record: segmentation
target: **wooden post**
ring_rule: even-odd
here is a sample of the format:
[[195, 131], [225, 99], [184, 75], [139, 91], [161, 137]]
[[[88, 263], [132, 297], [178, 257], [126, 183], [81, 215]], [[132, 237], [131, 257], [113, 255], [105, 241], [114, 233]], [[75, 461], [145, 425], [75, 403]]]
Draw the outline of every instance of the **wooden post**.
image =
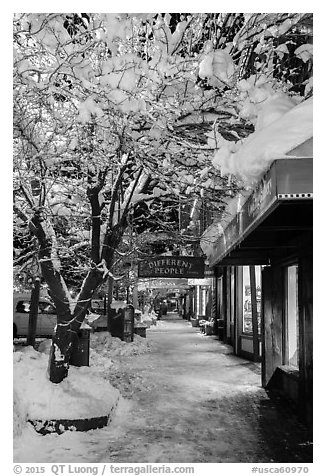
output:
[[104, 304], [103, 313], [105, 315], [107, 315], [107, 296], [105, 293], [103, 300], [104, 300]]
[[243, 322], [244, 318], [243, 301], [243, 266], [237, 267], [236, 282], [235, 305], [235, 312], [234, 335], [235, 335], [234, 342], [234, 346], [235, 354], [239, 355], [241, 348], [241, 336], [243, 332]]
[[299, 375], [300, 409], [303, 414], [307, 424], [311, 429], [313, 424], [313, 267], [312, 244], [304, 249], [299, 259], [298, 279], [299, 317]]
[[29, 316], [28, 330], [27, 339], [27, 345], [35, 347], [35, 339], [37, 323], [38, 311], [39, 300], [40, 288], [40, 278], [36, 278], [34, 284], [31, 295], [31, 302]]
[[107, 311], [107, 329], [110, 333], [111, 329], [111, 325], [112, 313], [111, 306], [113, 294], [113, 280], [112, 276], [109, 276], [108, 279], [108, 287], [106, 313]]
[[274, 385], [272, 381], [274, 374], [276, 373], [277, 367], [283, 364], [282, 356], [283, 348], [283, 291], [284, 283], [282, 266], [278, 265], [274, 265], [269, 267], [264, 268], [262, 275], [262, 297], [263, 301], [262, 310], [263, 314], [262, 325], [262, 342], [263, 346], [262, 359], [262, 386], [267, 387], [270, 385]]
[[136, 282], [133, 289], [132, 299], [133, 301], [132, 303], [134, 307], [134, 309], [138, 309], [139, 308], [138, 291], [138, 286]]
[[228, 317], [229, 301], [229, 280], [228, 278], [229, 274], [228, 267], [224, 267], [223, 271], [223, 275], [222, 296], [222, 303], [223, 325], [223, 342], [227, 344], [227, 321]]
[[256, 287], [255, 266], [249, 266], [250, 278], [251, 301], [252, 324], [253, 336], [253, 344], [254, 360], [255, 362], [259, 361], [259, 350], [258, 327], [258, 317], [257, 308]]
[[231, 267], [227, 267], [226, 270], [226, 298], [225, 303], [226, 301], [225, 328], [225, 338], [224, 342], [230, 345], [231, 343]]

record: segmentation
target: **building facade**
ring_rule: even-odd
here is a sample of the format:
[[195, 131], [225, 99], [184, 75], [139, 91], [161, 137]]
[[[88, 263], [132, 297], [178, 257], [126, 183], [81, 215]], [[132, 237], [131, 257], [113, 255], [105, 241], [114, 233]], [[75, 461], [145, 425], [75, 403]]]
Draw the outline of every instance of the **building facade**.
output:
[[235, 354], [262, 363], [262, 384], [265, 388], [276, 390], [295, 402], [308, 424], [312, 426], [313, 340], [313, 221], [312, 158], [311, 157], [275, 160], [250, 194], [231, 210], [229, 222], [221, 229], [208, 228], [205, 238], [206, 244], [208, 235], [212, 238], [210, 246], [205, 250], [215, 274], [213, 291], [219, 339], [233, 346]]

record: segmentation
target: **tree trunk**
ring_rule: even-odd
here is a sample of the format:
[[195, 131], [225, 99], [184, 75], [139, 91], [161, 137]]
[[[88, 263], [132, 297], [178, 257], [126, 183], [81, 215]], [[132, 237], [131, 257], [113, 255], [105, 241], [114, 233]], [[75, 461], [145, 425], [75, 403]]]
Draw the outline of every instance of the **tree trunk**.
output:
[[[79, 294], [76, 300], [76, 304], [72, 312], [71, 309], [68, 317], [66, 311], [62, 316], [58, 311], [58, 323], [53, 337], [52, 346], [50, 354], [48, 370], [50, 381], [54, 383], [60, 383], [68, 374], [70, 358], [73, 350], [74, 342], [78, 331], [84, 319], [91, 302], [92, 297], [97, 288], [103, 283], [106, 278], [104, 266], [94, 264], [94, 266], [89, 272], [83, 284]], [[121, 239], [124, 229], [121, 224], [106, 235], [105, 242], [106, 246], [102, 253], [102, 260], [107, 268], [111, 267], [115, 251]], [[48, 282], [50, 289], [52, 285]], [[65, 308], [67, 312], [67, 306]]]
[[108, 280], [108, 284], [107, 303], [106, 309], [107, 323], [107, 331], [109, 332], [111, 331], [112, 311], [111, 306], [113, 295], [113, 279], [110, 275], [109, 277]]
[[89, 272], [84, 282], [80, 292], [75, 306], [68, 319], [66, 314], [62, 317], [58, 312], [58, 322], [52, 340], [52, 345], [49, 358], [48, 371], [50, 381], [54, 383], [60, 383], [68, 374], [70, 358], [72, 353], [77, 336], [77, 333], [84, 319], [94, 293], [97, 288], [103, 281], [103, 272], [95, 268]]
[[57, 316], [57, 323], [53, 337], [48, 366], [49, 380], [54, 383], [59, 383], [68, 376], [69, 364], [77, 333], [85, 317], [95, 291], [104, 281], [113, 262], [115, 252], [121, 240], [124, 231], [127, 225], [125, 213], [119, 223], [112, 228], [108, 227], [100, 258], [94, 242], [92, 253], [92, 258], [96, 258], [82, 285], [80, 292], [75, 302], [71, 298], [67, 287], [60, 271], [59, 262], [56, 251], [54, 228], [43, 218], [41, 209], [36, 211], [30, 223], [30, 229], [37, 238], [40, 246], [39, 255], [39, 260], [43, 276], [49, 288], [49, 292], [56, 308]]
[[53, 336], [48, 365], [48, 373], [50, 381], [54, 383], [60, 383], [67, 377], [69, 368], [69, 363], [73, 348], [73, 331], [64, 327], [64, 326], [59, 324], [56, 328], [55, 332]]

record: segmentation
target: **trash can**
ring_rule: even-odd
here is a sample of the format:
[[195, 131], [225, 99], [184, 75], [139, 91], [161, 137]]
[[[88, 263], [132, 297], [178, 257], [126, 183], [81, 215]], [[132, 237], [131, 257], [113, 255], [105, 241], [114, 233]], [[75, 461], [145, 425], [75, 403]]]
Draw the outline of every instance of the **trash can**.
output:
[[223, 341], [224, 339], [224, 319], [217, 319], [216, 323], [217, 327], [217, 335], [219, 340]]
[[123, 308], [119, 308], [116, 312], [114, 309], [110, 316], [110, 332], [112, 336], [113, 337], [117, 337], [123, 340], [124, 330], [124, 313]]
[[76, 333], [73, 345], [73, 349], [70, 361], [70, 364], [78, 367], [85, 366], [89, 366], [89, 358], [90, 336], [90, 329], [86, 328], [81, 328]]
[[166, 303], [164, 302], [162, 302], [160, 306], [161, 315], [167, 315], [168, 307]]

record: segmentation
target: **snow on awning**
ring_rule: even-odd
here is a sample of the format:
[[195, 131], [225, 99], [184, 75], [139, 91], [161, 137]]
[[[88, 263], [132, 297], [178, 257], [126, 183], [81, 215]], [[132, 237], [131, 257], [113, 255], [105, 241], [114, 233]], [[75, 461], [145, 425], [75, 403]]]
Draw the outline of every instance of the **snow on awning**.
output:
[[[247, 183], [251, 183], [256, 182], [269, 167], [274, 160], [292, 157], [300, 158], [302, 153], [304, 157], [312, 157], [313, 117], [313, 100], [311, 98], [302, 102], [288, 111], [282, 116], [264, 128], [255, 132], [242, 141], [241, 145], [237, 144], [239, 148], [236, 152], [226, 155], [216, 156], [215, 163], [219, 165], [224, 173], [230, 173], [240, 178]], [[304, 148], [300, 146], [306, 144]]]
[[209, 265], [213, 266], [219, 262], [233, 250], [251, 233], [256, 229], [259, 224], [275, 210], [283, 204], [290, 202], [302, 203], [308, 201], [312, 202], [313, 191], [312, 174], [312, 160], [308, 158], [303, 159], [287, 158], [287, 160], [276, 160], [249, 196], [238, 197], [238, 206], [234, 207], [234, 200], [226, 210], [227, 218], [221, 223], [213, 225], [203, 233], [200, 244], [209, 261]]

